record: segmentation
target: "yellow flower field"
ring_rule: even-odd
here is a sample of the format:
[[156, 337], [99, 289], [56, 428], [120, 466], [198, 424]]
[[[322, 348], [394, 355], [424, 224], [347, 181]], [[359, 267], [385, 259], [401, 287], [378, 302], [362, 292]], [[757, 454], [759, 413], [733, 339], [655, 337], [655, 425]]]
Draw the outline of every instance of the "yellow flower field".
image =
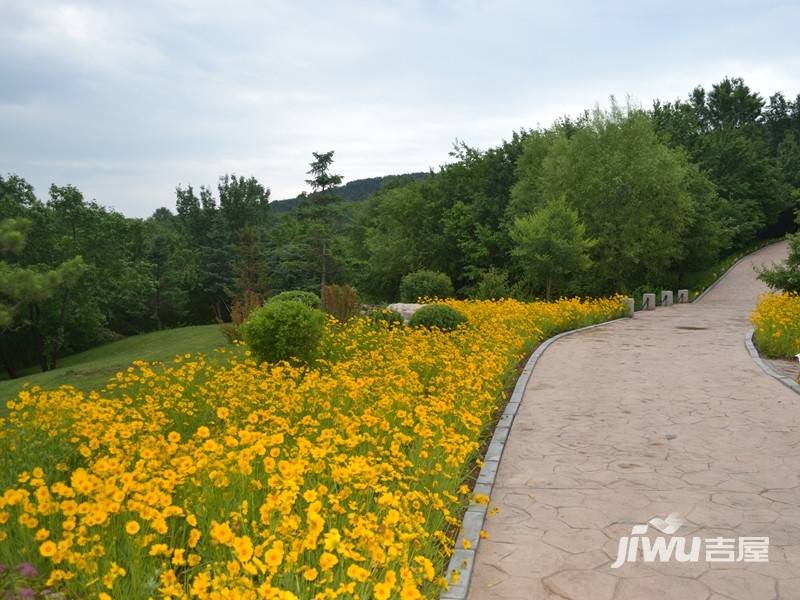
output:
[[454, 333], [372, 325], [364, 318], [331, 325], [320, 362], [311, 369], [254, 363], [242, 349], [221, 350], [218, 357], [184, 355], [165, 365], [136, 363], [100, 390], [87, 394], [66, 386], [52, 392], [29, 388], [8, 404], [9, 414], [0, 424], [0, 563], [10, 565], [29, 560], [50, 580], [46, 584], [72, 597], [137, 598], [434, 598], [445, 583], [441, 578], [469, 494], [468, 481], [475, 469], [478, 451], [501, 405], [516, 365], [533, 346], [553, 333], [622, 315], [622, 298], [589, 301], [567, 300], [551, 303], [447, 301], [470, 319]]
[[751, 317], [754, 327], [754, 339], [759, 351], [765, 355], [771, 357], [793, 358], [800, 350], [800, 295], [784, 293], [780, 294], [771, 293], [763, 295]]

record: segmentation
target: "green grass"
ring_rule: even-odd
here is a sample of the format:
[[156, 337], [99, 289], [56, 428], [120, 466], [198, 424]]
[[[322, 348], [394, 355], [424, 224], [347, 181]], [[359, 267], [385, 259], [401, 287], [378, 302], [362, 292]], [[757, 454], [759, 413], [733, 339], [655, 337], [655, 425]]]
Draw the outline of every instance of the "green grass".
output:
[[21, 387], [26, 383], [37, 385], [47, 389], [56, 388], [61, 385], [72, 385], [80, 389], [86, 390], [100, 388], [117, 372], [124, 369], [135, 360], [156, 361], [164, 361], [169, 360], [180, 354], [204, 352], [208, 353], [227, 344], [218, 325], [206, 325], [179, 328], [134, 336], [97, 347], [81, 353], [66, 357], [59, 361], [58, 368], [44, 373], [33, 371], [27, 373], [16, 379], [0, 381], [0, 412], [4, 412], [6, 401], [14, 397]]

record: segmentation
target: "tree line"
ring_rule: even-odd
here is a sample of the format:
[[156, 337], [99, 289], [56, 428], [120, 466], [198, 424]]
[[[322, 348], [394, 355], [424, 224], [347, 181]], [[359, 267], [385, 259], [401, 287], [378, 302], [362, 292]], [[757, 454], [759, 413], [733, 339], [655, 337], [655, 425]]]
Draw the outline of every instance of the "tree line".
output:
[[791, 101], [778, 92], [765, 100], [739, 79], [726, 79], [707, 90], [699, 86], [683, 100], [655, 103], [650, 109], [617, 105], [558, 120], [548, 128], [519, 130], [495, 147], [483, 151], [458, 142], [448, 163], [429, 175], [387, 178], [378, 192], [359, 202], [336, 197], [341, 176], [332, 173], [333, 152], [315, 153], [309, 172], [311, 193], [300, 196], [291, 210], [274, 210], [268, 186], [251, 177], [223, 175], [215, 187], [177, 187], [174, 211], [161, 207], [148, 219], [131, 219], [86, 199], [75, 186], [50, 186], [47, 198], [39, 198], [21, 176], [0, 177], [0, 360], [9, 375], [32, 364], [48, 370], [63, 356], [118, 337], [160, 328], [225, 321], [241, 306], [285, 290], [319, 290], [324, 283], [350, 284], [369, 302], [396, 301], [402, 277], [421, 268], [448, 275], [458, 295], [485, 298], [512, 295], [524, 298], [635, 292], [650, 286], [681, 287], [691, 274], [713, 266], [722, 255], [794, 229], [794, 213], [800, 200], [800, 96]]

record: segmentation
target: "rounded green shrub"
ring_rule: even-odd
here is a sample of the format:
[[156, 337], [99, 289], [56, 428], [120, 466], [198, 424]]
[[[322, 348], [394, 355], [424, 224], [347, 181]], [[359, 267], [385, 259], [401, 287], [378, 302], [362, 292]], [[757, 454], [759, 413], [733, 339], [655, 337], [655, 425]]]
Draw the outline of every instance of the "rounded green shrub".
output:
[[402, 302], [417, 302], [419, 298], [446, 298], [454, 296], [454, 289], [451, 280], [446, 274], [428, 270], [420, 270], [408, 274], [403, 277], [400, 284], [400, 296]]
[[323, 312], [298, 301], [282, 301], [268, 303], [252, 312], [241, 327], [242, 336], [245, 342], [258, 360], [273, 363], [283, 360], [291, 360], [308, 363], [316, 356], [318, 347], [324, 333], [326, 318]]
[[506, 272], [492, 268], [483, 272], [479, 281], [473, 292], [472, 297], [478, 300], [496, 300], [511, 297], [511, 292], [508, 280], [508, 276]]
[[290, 291], [285, 291], [271, 297], [266, 301], [269, 303], [291, 301], [300, 302], [312, 308], [321, 309], [321, 301], [319, 296], [312, 292], [297, 290], [292, 290]]
[[443, 305], [430, 305], [422, 307], [414, 313], [410, 320], [409, 324], [416, 327], [437, 328], [443, 331], [453, 331], [460, 325], [466, 322], [467, 318], [459, 311], [451, 307]]
[[379, 326], [385, 323], [387, 327], [391, 328], [394, 327], [402, 327], [404, 324], [404, 320], [401, 314], [395, 310], [385, 309], [376, 309], [369, 314], [368, 317], [371, 323]]

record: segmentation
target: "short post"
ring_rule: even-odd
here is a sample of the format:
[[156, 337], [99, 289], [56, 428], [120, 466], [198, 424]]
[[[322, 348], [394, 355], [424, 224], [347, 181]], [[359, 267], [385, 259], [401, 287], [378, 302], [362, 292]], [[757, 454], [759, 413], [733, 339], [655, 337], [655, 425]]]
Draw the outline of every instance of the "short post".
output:
[[662, 290], [661, 295], [661, 302], [662, 306], [669, 306], [673, 305], [673, 290]]
[[677, 295], [677, 304], [689, 303], [689, 289], [679, 289]]
[[655, 293], [645, 293], [643, 295], [642, 306], [643, 310], [655, 310], [656, 306], [656, 297]]
[[625, 316], [629, 318], [633, 318], [635, 310], [635, 302], [634, 298], [630, 297], [626, 297], [624, 300], [625, 306]]

